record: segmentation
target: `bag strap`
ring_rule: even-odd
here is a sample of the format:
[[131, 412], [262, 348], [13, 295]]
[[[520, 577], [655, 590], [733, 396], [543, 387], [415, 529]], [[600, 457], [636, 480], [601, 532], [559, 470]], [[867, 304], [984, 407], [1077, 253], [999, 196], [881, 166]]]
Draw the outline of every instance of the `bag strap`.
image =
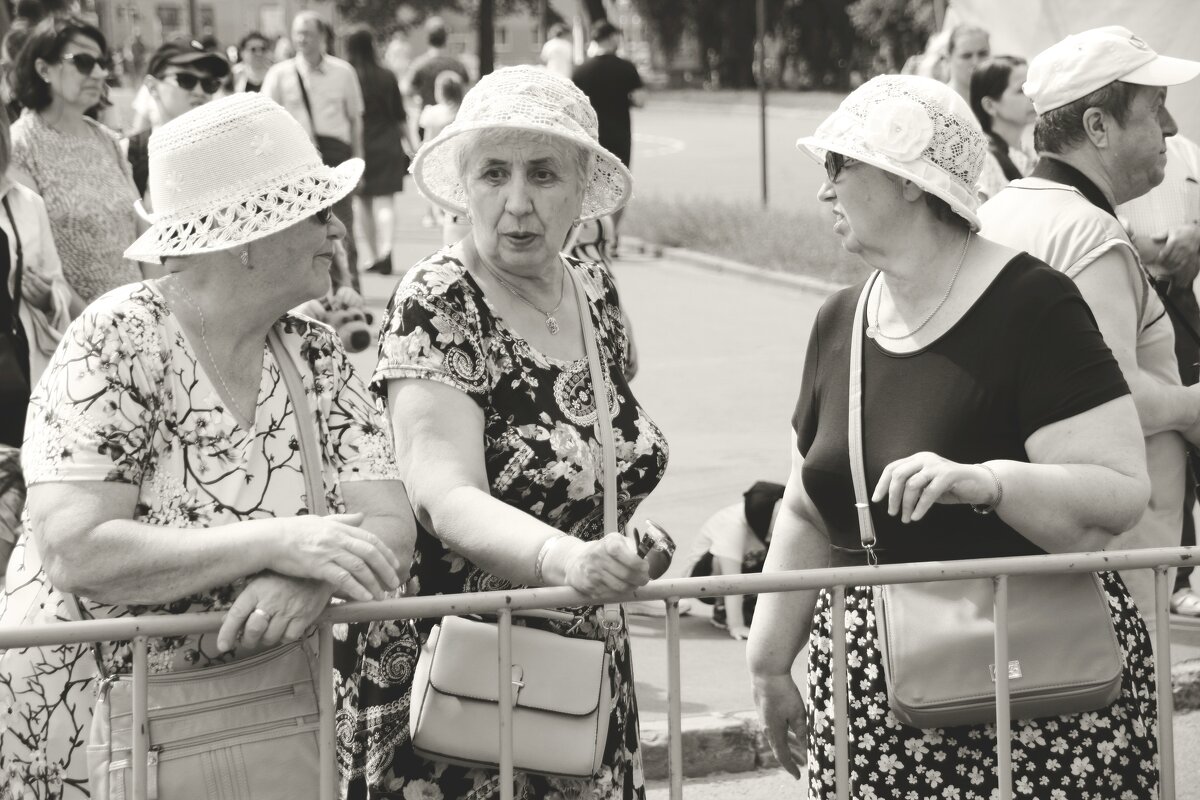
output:
[[313, 113], [305, 83], [302, 77], [297, 63], [293, 60], [293, 68], [295, 72], [300, 89], [303, 103], [310, 120], [310, 124], [312, 129], [312, 136], [315, 140], [317, 134], [315, 117]]
[[317, 441], [315, 421], [310, 408], [303, 382], [296, 364], [283, 342], [277, 325], [271, 328], [268, 334], [268, 342], [273, 356], [280, 370], [284, 385], [292, 403], [297, 422], [297, 433], [300, 449], [308, 509], [311, 514], [321, 516], [328, 514], [323, 479], [323, 463]]
[[[604, 462], [602, 475], [603, 487], [604, 528], [605, 532], [620, 530], [617, 503], [616, 475], [617, 471], [615, 446], [609, 404], [608, 386], [610, 382], [606, 381], [589, 304], [581, 282], [566, 259], [562, 259], [565, 272], [563, 278], [572, 282], [575, 294], [589, 366], [597, 424]], [[604, 604], [604, 626], [612, 631], [621, 627], [620, 604]]]
[[857, 304], [852, 328], [849, 380], [848, 448], [855, 495], [855, 504], [859, 526], [861, 543], [867, 554], [868, 561], [872, 566], [878, 563], [874, 548], [876, 544], [876, 536], [870, 508], [865, 469], [862, 427], [862, 386], [861, 371], [863, 360], [863, 326], [866, 303], [880, 272], [875, 272], [866, 283]]

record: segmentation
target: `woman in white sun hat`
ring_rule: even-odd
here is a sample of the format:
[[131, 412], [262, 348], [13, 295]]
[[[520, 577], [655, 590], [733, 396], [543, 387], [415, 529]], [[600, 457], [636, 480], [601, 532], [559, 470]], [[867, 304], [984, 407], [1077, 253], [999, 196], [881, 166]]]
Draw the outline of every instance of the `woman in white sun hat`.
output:
[[[371, 384], [390, 412], [402, 472], [419, 524], [415, 577], [422, 595], [545, 585], [569, 585], [598, 600], [646, 584], [649, 572], [631, 542], [604, 524], [603, 459], [582, 324], [585, 313], [595, 330], [615, 442], [619, 527], [624, 525], [661, 478], [667, 463], [667, 443], [631, 392], [625, 373], [625, 336], [616, 289], [601, 267], [559, 254], [575, 222], [611, 213], [629, 199], [631, 178], [619, 160], [598, 145], [596, 117], [586, 97], [570, 82], [539, 67], [504, 68], [485, 77], [466, 95], [456, 120], [420, 149], [411, 168], [417, 185], [430, 201], [473, 222], [470, 236], [414, 265], [396, 290], [381, 332], [380, 359]], [[372, 791], [407, 797], [493, 796], [496, 774], [418, 759], [407, 747], [408, 686], [388, 676], [408, 676], [415, 656], [394, 645], [381, 624], [364, 659], [388, 662], [387, 670], [364, 671], [360, 697], [365, 715], [380, 732], [354, 771]], [[518, 797], [644, 797], [634, 685], [627, 634], [614, 634], [610, 676], [614, 700], [602, 770], [591, 782], [517, 773]], [[575, 624], [528, 620], [593, 640], [605, 637], [599, 608], [588, 606]], [[577, 285], [586, 297], [584, 309], [577, 305]]]
[[[149, 181], [156, 211], [153, 226], [128, 249], [129, 258], [164, 261], [168, 276], [115, 289], [95, 301], [71, 324], [32, 397], [22, 464], [29, 486], [27, 526], [11, 559], [0, 607], [0, 624], [15, 625], [72, 617], [64, 591], [74, 592], [88, 618], [225, 610], [220, 633], [150, 640], [150, 665], [155, 673], [195, 669], [228, 662], [261, 647], [297, 638], [335, 595], [358, 599], [379, 598], [406, 579], [415, 531], [384, 420], [331, 330], [287, 310], [328, 290], [331, 247], [345, 232], [329, 207], [355, 188], [363, 166], [358, 160], [326, 168], [304, 131], [285, 110], [260, 94], [238, 94], [191, 111], [157, 130], [149, 143]], [[0, 745], [12, 796], [61, 797], [84, 797], [88, 779], [80, 732], [88, 731], [97, 666], [85, 647], [67, 646], [0, 652]], [[305, 462], [296, 446], [305, 425], [319, 443], [328, 516], [306, 513]], [[300, 374], [311, 416], [298, 418], [283, 375], [289, 361]], [[106, 672], [128, 672], [131, 655], [127, 642], [101, 646]], [[348, 684], [356, 660], [338, 678]]]
[[[979, 238], [974, 187], [988, 147], [965, 101], [948, 86], [916, 76], [881, 76], [859, 87], [800, 147], [827, 167], [818, 198], [832, 210], [833, 233], [876, 271], [865, 283], [834, 294], [821, 309], [811, 334], [795, 416], [790, 473], [764, 571], [862, 565], [872, 560], [860, 537], [849, 445], [851, 337], [857, 323], [862, 334], [862, 446], [878, 562], [898, 563], [1097, 550], [1139, 518], [1148, 498], [1148, 483], [1139, 423], [1127, 386], [1073, 281], [1031, 257]], [[1156, 797], [1156, 715], [1152, 655], [1144, 625], [1117, 574], [1101, 576], [1124, 657], [1122, 691], [1113, 704], [1085, 714], [1013, 721], [1013, 780], [1018, 792], [1045, 797], [1061, 786], [1065, 797]], [[889, 703], [869, 586], [846, 587], [850, 782], [852, 796], [990, 798], [996, 790], [994, 733], [986, 726], [921, 730], [901, 723]], [[808, 732], [809, 798], [834, 797], [830, 592], [760, 595], [748, 646], [754, 693], [772, 746], [783, 766], [799, 778], [791, 734]], [[809, 642], [807, 703], [791, 679], [792, 662]]]

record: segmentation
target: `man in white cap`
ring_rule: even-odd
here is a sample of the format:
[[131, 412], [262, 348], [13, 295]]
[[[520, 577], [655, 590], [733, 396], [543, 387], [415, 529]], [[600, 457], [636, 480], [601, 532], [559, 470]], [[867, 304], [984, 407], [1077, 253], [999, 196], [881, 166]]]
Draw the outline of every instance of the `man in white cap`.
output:
[[[1116, 538], [1109, 549], [1173, 546], [1180, 544], [1185, 476], [1185, 439], [1200, 443], [1200, 386], [1182, 387], [1175, 360], [1173, 328], [1128, 236], [1115, 216], [1114, 207], [1144, 194], [1164, 180], [1166, 140], [1178, 130], [1165, 105], [1167, 88], [1200, 76], [1200, 63], [1162, 56], [1125, 28], [1109, 26], [1069, 36], [1032, 59], [1024, 88], [1038, 114], [1034, 137], [1040, 160], [1031, 177], [1015, 181], [981, 208], [982, 236], [1027, 251], [1073, 278], [1087, 302], [1131, 389], [1143, 425], [1152, 490], [1149, 506], [1138, 526]], [[1121, 573], [1150, 628], [1155, 627], [1153, 578], [1147, 569]]]

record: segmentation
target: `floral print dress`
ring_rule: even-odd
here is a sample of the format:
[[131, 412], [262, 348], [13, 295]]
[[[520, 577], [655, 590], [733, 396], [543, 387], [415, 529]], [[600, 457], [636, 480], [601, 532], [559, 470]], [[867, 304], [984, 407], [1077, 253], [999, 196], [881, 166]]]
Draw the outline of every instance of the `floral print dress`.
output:
[[[133, 520], [165, 528], [163, 535], [184, 536], [187, 529], [306, 513], [305, 486], [296, 435], [298, 421], [270, 348], [264, 347], [263, 373], [252, 430], [243, 430], [226, 408], [154, 281], [122, 287], [95, 301], [71, 327], [33, 393], [22, 459], [28, 483], [110, 481], [139, 487]], [[96, 664], [87, 646], [66, 645], [0, 651], [0, 798], [80, 798], [89, 796], [85, 752], [95, 688]], [[332, 512], [344, 511], [341, 484], [351, 481], [398, 479], [390, 437], [370, 395], [349, 364], [339, 339], [328, 327], [288, 314], [278, 324], [286, 347], [296, 358], [318, 429], [327, 502]], [[48, 582], [27, 524], [8, 566], [6, 588], [0, 595], [0, 625], [26, 625], [72, 619], [62, 596]], [[242, 654], [219, 654], [214, 634], [150, 640], [150, 667], [153, 672], [184, 670], [232, 660]], [[226, 610], [246, 581], [154, 606], [120, 606], [80, 599], [86, 617], [106, 617]], [[100, 647], [107, 671], [129, 671], [132, 661], [128, 641]], [[339, 684], [353, 683], [352, 676], [335, 676]]]
[[[397, 290], [382, 328], [379, 363], [371, 387], [384, 400], [390, 379], [415, 378], [436, 381], [468, 394], [483, 410], [485, 462], [492, 495], [563, 532], [587, 541], [603, 536], [602, 458], [587, 359], [564, 361], [547, 357], [509, 329], [452, 250], [442, 250], [411, 269]], [[418, 647], [409, 631], [391, 622], [363, 625], [356, 640], [363, 658], [358, 708], [344, 704], [338, 725], [351, 747], [341, 768], [351, 778], [350, 795], [409, 800], [481, 800], [499, 796], [497, 773], [427, 761], [413, 754], [408, 736], [409, 685]], [[669, 451], [661, 432], [638, 405], [625, 378], [625, 337], [615, 287], [602, 266], [566, 259], [584, 289], [607, 369], [606, 408], [611, 415], [617, 453], [620, 524], [627, 523], [665, 471]], [[601, 773], [590, 781], [516, 774], [516, 797], [556, 800], [644, 798], [644, 790], [633, 676], [627, 635], [622, 631], [615, 639], [610, 679], [614, 688], [609, 735]], [[510, 583], [479, 568], [422, 528], [419, 532], [414, 573], [420, 595], [510, 589]], [[596, 607], [588, 607], [573, 624], [517, 620], [547, 626], [559, 633], [595, 639], [604, 638]]]

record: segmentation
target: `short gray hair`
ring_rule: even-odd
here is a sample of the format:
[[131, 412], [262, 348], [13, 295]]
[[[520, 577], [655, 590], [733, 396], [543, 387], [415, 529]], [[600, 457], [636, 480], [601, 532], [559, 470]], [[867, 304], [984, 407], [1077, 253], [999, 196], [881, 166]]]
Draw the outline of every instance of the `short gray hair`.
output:
[[456, 157], [459, 176], [464, 183], [471, 154], [480, 146], [548, 145], [561, 149], [567, 155], [568, 165], [574, 167], [573, 173], [579, 183], [581, 192], [586, 188], [588, 178], [591, 173], [594, 157], [590, 151], [584, 148], [553, 134], [524, 129], [506, 128], [489, 128], [461, 135], [462, 141], [458, 144]]
[[1137, 94], [1137, 86], [1117, 80], [1110, 83], [1070, 103], [1039, 115], [1034, 130], [1034, 143], [1036, 151], [1063, 155], [1086, 141], [1087, 135], [1083, 125], [1083, 114], [1090, 108], [1097, 108], [1105, 112], [1123, 127], [1128, 120], [1132, 104]]

